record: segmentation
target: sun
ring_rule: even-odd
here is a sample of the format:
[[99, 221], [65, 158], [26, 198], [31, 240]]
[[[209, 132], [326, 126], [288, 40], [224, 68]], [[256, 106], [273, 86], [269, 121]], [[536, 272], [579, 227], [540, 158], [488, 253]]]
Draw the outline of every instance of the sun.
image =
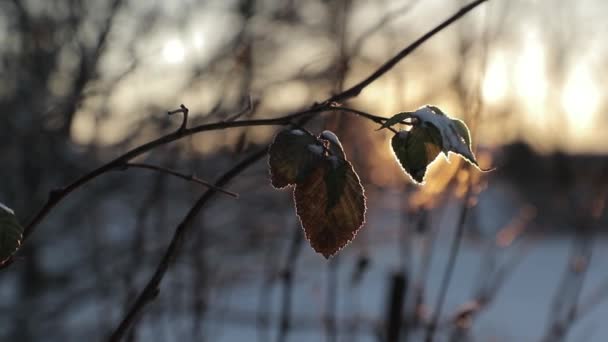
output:
[[162, 56], [165, 61], [170, 64], [178, 64], [183, 62], [185, 58], [185, 49], [183, 43], [177, 39], [173, 39], [166, 42], [162, 50]]
[[600, 92], [594, 80], [589, 65], [581, 63], [573, 68], [567, 77], [561, 96], [561, 104], [568, 120], [569, 125], [576, 131], [585, 134], [585, 131], [592, 127], [599, 104], [599, 100]]

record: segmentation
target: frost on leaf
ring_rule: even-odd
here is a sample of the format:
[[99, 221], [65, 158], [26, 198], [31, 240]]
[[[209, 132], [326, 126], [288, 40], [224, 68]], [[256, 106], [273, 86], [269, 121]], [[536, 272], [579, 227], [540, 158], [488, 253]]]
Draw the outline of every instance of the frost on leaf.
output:
[[394, 152], [405, 172], [411, 176], [413, 180], [419, 183], [423, 182], [427, 167], [437, 156], [442, 151], [447, 158], [449, 151], [458, 154], [475, 166], [479, 168], [476, 158], [471, 149], [471, 136], [468, 128], [463, 121], [451, 118], [436, 107], [427, 105], [420, 108], [414, 112], [406, 112], [397, 114], [385, 122], [381, 128], [385, 128], [401, 122], [406, 118], [415, 118], [410, 123], [413, 127], [408, 133], [401, 131], [392, 138], [391, 143]]
[[269, 165], [272, 185], [277, 188], [283, 188], [289, 185], [295, 184], [300, 180], [305, 179], [309, 173], [321, 159], [324, 151], [323, 145], [313, 136], [299, 129], [293, 129], [291, 130], [284, 130], [278, 133], [275, 138], [269, 149]]
[[456, 119], [452, 119], [436, 107], [427, 105], [422, 107], [415, 111], [412, 115], [417, 118], [421, 125], [426, 126], [431, 125], [437, 129], [441, 136], [441, 150], [446, 156], [449, 151], [460, 155], [468, 161], [478, 167], [477, 161], [471, 149], [471, 139], [468, 127], [463, 121]]
[[364, 190], [355, 171], [346, 157], [339, 139], [333, 132], [325, 131], [317, 138], [309, 134], [305, 136], [287, 131], [279, 132], [269, 150], [269, 163], [272, 182], [275, 187], [282, 187], [295, 184], [294, 197], [296, 209], [306, 236], [314, 250], [327, 258], [333, 255], [350, 242], [364, 223], [366, 210]]
[[0, 203], [0, 265], [7, 261], [17, 250], [21, 244], [23, 233], [23, 227], [19, 224], [13, 211], [7, 207]]
[[427, 127], [419, 126], [415, 126], [408, 132], [402, 131], [394, 135], [391, 141], [392, 148], [404, 171], [417, 183], [423, 183], [428, 165], [438, 156], [441, 151], [441, 137], [437, 129], [432, 126]]

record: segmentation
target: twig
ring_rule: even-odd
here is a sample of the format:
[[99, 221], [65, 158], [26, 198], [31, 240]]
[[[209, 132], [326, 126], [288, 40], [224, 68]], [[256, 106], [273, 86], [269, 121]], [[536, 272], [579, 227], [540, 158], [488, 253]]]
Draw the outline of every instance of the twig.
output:
[[189, 110], [184, 104], [181, 104], [179, 109], [174, 110], [170, 111], [167, 112], [168, 115], [173, 115], [178, 113], [182, 113], [183, 115], [183, 120], [181, 125], [177, 132], [182, 131], [187, 129], [188, 118]]
[[[213, 196], [217, 191], [214, 189], [210, 188], [201, 196], [176, 228], [171, 241], [152, 277], [137, 298], [119, 325], [109, 338], [109, 341], [120, 341], [143, 308], [159, 294], [159, 285], [181, 245], [185, 233], [195, 219], [202, 208]], [[265, 156], [267, 152], [267, 149], [262, 149], [247, 158], [232, 168], [219, 178], [215, 184], [217, 188], [225, 185], [254, 163]]]
[[342, 102], [347, 99], [357, 96], [363, 89], [390, 70], [405, 57], [414, 51], [421, 45], [436, 34], [444, 29], [481, 4], [489, 0], [477, 0], [463, 7], [458, 11], [440, 24], [409, 45], [385, 63], [365, 79], [345, 91], [335, 95], [330, 98], [329, 101]]
[[198, 178], [193, 175], [186, 175], [170, 169], [159, 166], [149, 164], [141, 163], [127, 163], [123, 166], [126, 168], [135, 168], [146, 169], [168, 174], [182, 179], [196, 183], [215, 190], [215, 191], [220, 192], [238, 199], [239, 195], [233, 192], [217, 187], [210, 183], [206, 181], [202, 180]]
[[382, 123], [386, 118], [348, 108], [327, 105], [317, 105], [310, 109], [299, 111], [282, 117], [270, 119], [259, 119], [243, 121], [229, 122], [219, 122], [201, 125], [194, 127], [176, 131], [137, 147], [131, 150], [111, 161], [84, 175], [65, 187], [58, 189], [52, 190], [49, 195], [49, 199], [24, 228], [24, 240], [26, 240], [40, 223], [56, 205], [68, 195], [93, 179], [107, 172], [121, 167], [132, 159], [158, 147], [194, 134], [206, 131], [219, 130], [238, 127], [263, 126], [283, 126], [291, 124], [293, 120], [304, 117], [309, 117], [327, 111], [336, 111], [341, 110], [359, 115], [378, 123]]
[[458, 223], [454, 237], [451, 244], [448, 262], [441, 284], [439, 295], [436, 306], [426, 331], [425, 342], [433, 342], [438, 323], [449, 285], [459, 250], [462, 238], [464, 234], [464, 225], [469, 206], [469, 198], [472, 186], [469, 182], [463, 201]]
[[247, 98], [247, 104], [245, 108], [231, 116], [230, 116], [223, 121], [227, 122], [231, 122], [248, 113], [249, 113], [255, 109], [259, 102], [258, 100], [254, 101], [251, 96], [250, 94]]
[[291, 327], [291, 307], [292, 299], [293, 279], [295, 272], [297, 259], [300, 254], [300, 252], [303, 240], [303, 236], [301, 228], [298, 225], [295, 229], [294, 233], [287, 256], [287, 260], [281, 273], [282, 286], [283, 288], [282, 293], [281, 308], [279, 326], [279, 330], [277, 340], [279, 342], [285, 342]]
[[400, 338], [400, 334], [404, 324], [408, 324], [406, 319], [404, 323], [403, 313], [404, 314], [403, 308], [406, 300], [409, 282], [407, 274], [403, 271], [397, 271], [391, 275], [390, 282], [390, 290], [387, 294], [385, 325], [385, 341], [390, 342], [398, 342]]
[[337, 335], [336, 314], [338, 294], [338, 277], [339, 255], [335, 255], [330, 261], [328, 267], [327, 290], [325, 323], [327, 342], [337, 342]]
[[351, 50], [353, 54], [357, 55], [361, 49], [365, 41], [374, 34], [379, 31], [392, 21], [397, 18], [406, 14], [416, 5], [421, 1], [408, 1], [405, 5], [397, 9], [393, 10], [388, 13], [384, 15], [373, 25], [366, 29], [355, 41]]

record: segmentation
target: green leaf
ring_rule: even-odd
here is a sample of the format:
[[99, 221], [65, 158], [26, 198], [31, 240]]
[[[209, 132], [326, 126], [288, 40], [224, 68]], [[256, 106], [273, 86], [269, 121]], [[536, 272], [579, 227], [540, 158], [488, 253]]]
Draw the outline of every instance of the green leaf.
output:
[[377, 129], [379, 130], [384, 129], [401, 122], [406, 119], [412, 117], [412, 113], [410, 112], [404, 112], [396, 114], [383, 123], [380, 128]]
[[19, 223], [13, 211], [7, 207], [0, 203], [0, 265], [7, 261], [18, 249], [21, 245], [23, 234], [23, 228]]
[[307, 175], [314, 169], [323, 158], [324, 154], [324, 148], [322, 144], [318, 139], [307, 132], [300, 129], [288, 129], [280, 132], [276, 135], [274, 140], [269, 149], [269, 166], [272, 185], [277, 188], [283, 188], [289, 185], [293, 185], [306, 179]]
[[430, 163], [435, 160], [441, 151], [441, 136], [437, 129], [432, 126], [425, 127], [418, 125], [412, 128], [409, 132], [402, 131], [394, 135], [391, 141], [392, 148], [404, 171], [417, 183], [423, 183], [427, 168]]

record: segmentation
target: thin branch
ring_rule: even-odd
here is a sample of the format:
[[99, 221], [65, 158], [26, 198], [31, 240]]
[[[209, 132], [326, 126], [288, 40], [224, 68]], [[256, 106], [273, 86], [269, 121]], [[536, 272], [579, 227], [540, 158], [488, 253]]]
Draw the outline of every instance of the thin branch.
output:
[[259, 100], [255, 100], [255, 102], [252, 98], [250, 94], [247, 98], [247, 104], [245, 108], [231, 116], [230, 116], [223, 121], [227, 122], [231, 122], [236, 120], [242, 116], [251, 112], [256, 108], [259, 103]]
[[179, 113], [183, 114], [183, 120], [181, 125], [178, 131], [182, 131], [186, 129], [187, 128], [189, 109], [183, 104], [181, 104], [179, 109], [174, 110], [170, 111], [167, 112], [168, 115], [173, 115]]
[[441, 284], [439, 295], [433, 315], [426, 331], [425, 342], [433, 342], [435, 334], [443, 306], [458, 254], [462, 238], [464, 234], [464, 225], [469, 206], [469, 197], [473, 186], [469, 183], [463, 201], [458, 223], [454, 237], [451, 244], [448, 262]]
[[391, 11], [382, 16], [376, 23], [365, 30], [355, 41], [351, 50], [354, 55], [358, 54], [365, 41], [369, 38], [374, 34], [378, 32], [385, 27], [392, 21], [406, 14], [416, 5], [421, 1], [409, 1], [401, 7]]
[[[283, 126], [290, 125], [295, 120], [304, 117], [310, 117], [328, 111], [340, 111], [350, 112], [367, 118], [375, 122], [380, 123], [388, 119], [348, 108], [334, 106], [327, 104], [314, 106], [310, 109], [299, 111], [282, 117], [270, 119], [259, 119], [243, 121], [227, 122], [218, 122], [209, 124], [205, 124], [190, 128], [181, 129], [135, 148], [127, 152], [113, 160], [82, 176], [70, 184], [62, 188], [51, 191], [48, 200], [24, 228], [24, 241], [28, 238], [47, 215], [53, 210], [55, 206], [71, 193], [95, 178], [105, 173], [121, 167], [134, 158], [158, 147], [200, 132], [225, 129], [239, 127], [262, 126], [272, 126], [270, 125]], [[0, 269], [8, 266], [6, 262]]]
[[342, 102], [347, 99], [357, 96], [362, 90], [391, 69], [405, 57], [409, 55], [421, 45], [436, 34], [438, 33], [458, 20], [470, 11], [488, 0], [477, 0], [465, 6], [434, 28], [425, 34], [408, 46], [402, 50], [392, 58], [385, 63], [365, 79], [345, 91], [335, 95], [330, 98], [329, 101]]
[[206, 181], [200, 179], [193, 175], [186, 175], [170, 169], [163, 167], [149, 164], [141, 163], [127, 163], [123, 166], [126, 168], [136, 168], [152, 170], [157, 172], [164, 173], [183, 179], [189, 181], [202, 185], [208, 188], [214, 189], [216, 191], [237, 198], [240, 196], [233, 192], [217, 187], [210, 183]]
[[[177, 227], [174, 233], [171, 241], [152, 277], [137, 298], [119, 325], [109, 338], [109, 341], [120, 341], [134, 321], [138, 318], [138, 314], [142, 311], [144, 307], [156, 297], [160, 291], [159, 286], [172, 261], [173, 261], [182, 242], [185, 233], [195, 219], [202, 208], [217, 192], [214, 188], [209, 188], [197, 201]], [[221, 187], [225, 185], [247, 168], [266, 155], [268, 149], [263, 149], [253, 154], [229, 170], [215, 182], [215, 187]]]
[[298, 225], [295, 229], [294, 234], [289, 249], [286, 262], [281, 273], [282, 287], [282, 296], [280, 313], [279, 330], [277, 340], [279, 342], [283, 342], [287, 340], [287, 337], [291, 327], [291, 313], [293, 284], [293, 280], [296, 268], [297, 259], [300, 254], [303, 238], [302, 230]]

